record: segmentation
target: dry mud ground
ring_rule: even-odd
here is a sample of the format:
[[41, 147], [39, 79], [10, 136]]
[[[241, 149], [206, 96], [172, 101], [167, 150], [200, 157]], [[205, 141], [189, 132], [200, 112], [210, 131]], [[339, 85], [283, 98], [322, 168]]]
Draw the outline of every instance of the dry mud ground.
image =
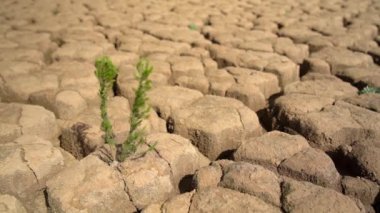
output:
[[[380, 94], [358, 94], [366, 85], [380, 87], [380, 0], [374, 0], [167, 0], [1, 0], [0, 16], [0, 212], [7, 212], [234, 212], [379, 212], [380, 156]], [[104, 151], [99, 112], [98, 82], [94, 74], [94, 60], [101, 55], [109, 55], [120, 70], [116, 84], [110, 95], [109, 111], [118, 143], [126, 138], [130, 127], [128, 123], [137, 83], [133, 75], [138, 57], [147, 57], [155, 69], [151, 77], [154, 86], [149, 95], [153, 111], [144, 124], [148, 133], [147, 143], [157, 143], [155, 150], [144, 155], [118, 164], [112, 163]]]

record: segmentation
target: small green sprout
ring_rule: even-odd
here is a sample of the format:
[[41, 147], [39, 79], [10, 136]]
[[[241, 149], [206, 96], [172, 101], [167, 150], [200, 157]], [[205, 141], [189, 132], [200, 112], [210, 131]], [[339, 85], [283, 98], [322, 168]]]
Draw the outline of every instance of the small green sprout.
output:
[[188, 26], [189, 29], [192, 30], [196, 30], [194, 31], [198, 30], [198, 26], [194, 23], [190, 23]]
[[136, 79], [138, 80], [138, 87], [135, 93], [135, 100], [132, 109], [132, 113], [130, 119], [130, 129], [128, 137], [122, 145], [118, 147], [118, 151], [117, 158], [120, 162], [126, 160], [124, 159], [128, 157], [135, 153], [139, 145], [146, 143], [146, 136], [145, 129], [141, 127], [141, 122], [149, 116], [150, 108], [148, 104], [148, 100], [147, 93], [151, 88], [151, 81], [149, 80], [149, 76], [152, 72], [153, 68], [146, 59], [142, 59], [138, 62], [137, 67]]
[[118, 73], [117, 69], [109, 58], [104, 56], [98, 59], [97, 58], [95, 65], [96, 69], [95, 73], [99, 81], [100, 87], [99, 91], [99, 95], [101, 99], [100, 109], [101, 113], [101, 120], [102, 118], [101, 128], [105, 133], [104, 137], [105, 143], [113, 145], [115, 144], [114, 135], [112, 128], [112, 125], [109, 119], [107, 109], [108, 97], [108, 93], [113, 86]]
[[380, 88], [368, 86], [367, 86], [364, 88], [360, 91], [359, 90], [359, 94], [363, 94], [374, 93], [380, 93]]

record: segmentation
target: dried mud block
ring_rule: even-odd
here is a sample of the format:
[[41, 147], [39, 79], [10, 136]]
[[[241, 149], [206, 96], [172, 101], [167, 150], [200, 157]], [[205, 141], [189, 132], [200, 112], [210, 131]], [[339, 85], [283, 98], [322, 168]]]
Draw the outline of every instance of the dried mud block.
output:
[[238, 148], [244, 139], [250, 136], [256, 136], [261, 134], [261, 127], [256, 113], [247, 108], [240, 102], [234, 99], [208, 95], [193, 102], [185, 107], [178, 109], [173, 112], [172, 118], [174, 122], [174, 132], [186, 138], [189, 138], [195, 146], [197, 146], [200, 151], [210, 159], [213, 160], [223, 156], [227, 152]]

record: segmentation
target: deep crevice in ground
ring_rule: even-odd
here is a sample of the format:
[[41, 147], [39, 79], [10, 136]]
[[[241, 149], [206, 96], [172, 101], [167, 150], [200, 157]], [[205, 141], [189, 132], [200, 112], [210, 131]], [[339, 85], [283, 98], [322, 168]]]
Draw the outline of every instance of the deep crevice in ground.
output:
[[195, 186], [193, 180], [193, 176], [195, 175], [189, 174], [191, 175], [187, 175], [182, 178], [179, 183], [178, 187], [181, 194], [188, 192], [190, 192], [195, 189]]

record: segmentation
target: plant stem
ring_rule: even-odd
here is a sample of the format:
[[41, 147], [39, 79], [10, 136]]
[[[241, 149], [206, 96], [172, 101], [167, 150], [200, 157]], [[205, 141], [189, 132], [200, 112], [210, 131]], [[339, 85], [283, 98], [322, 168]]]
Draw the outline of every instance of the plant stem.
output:
[[99, 91], [99, 95], [101, 99], [100, 107], [102, 123], [101, 124], [101, 129], [105, 132], [104, 139], [106, 144], [115, 145], [114, 136], [112, 125], [109, 118], [107, 110], [108, 110], [108, 92], [112, 87], [114, 83], [115, 79], [117, 75], [117, 68], [113, 65], [111, 60], [107, 57], [103, 57], [96, 60], [96, 69], [95, 73], [99, 81], [100, 87]]
[[137, 65], [137, 69], [136, 78], [139, 82], [138, 87], [135, 93], [135, 100], [132, 109], [132, 113], [130, 119], [130, 129], [128, 137], [121, 147], [121, 151], [118, 155], [118, 161], [124, 161], [127, 157], [136, 152], [138, 146], [145, 143], [145, 129], [141, 127], [141, 122], [149, 116], [150, 108], [148, 104], [148, 99], [146, 94], [151, 88], [151, 81], [148, 79], [153, 69], [146, 60], [140, 60]]

